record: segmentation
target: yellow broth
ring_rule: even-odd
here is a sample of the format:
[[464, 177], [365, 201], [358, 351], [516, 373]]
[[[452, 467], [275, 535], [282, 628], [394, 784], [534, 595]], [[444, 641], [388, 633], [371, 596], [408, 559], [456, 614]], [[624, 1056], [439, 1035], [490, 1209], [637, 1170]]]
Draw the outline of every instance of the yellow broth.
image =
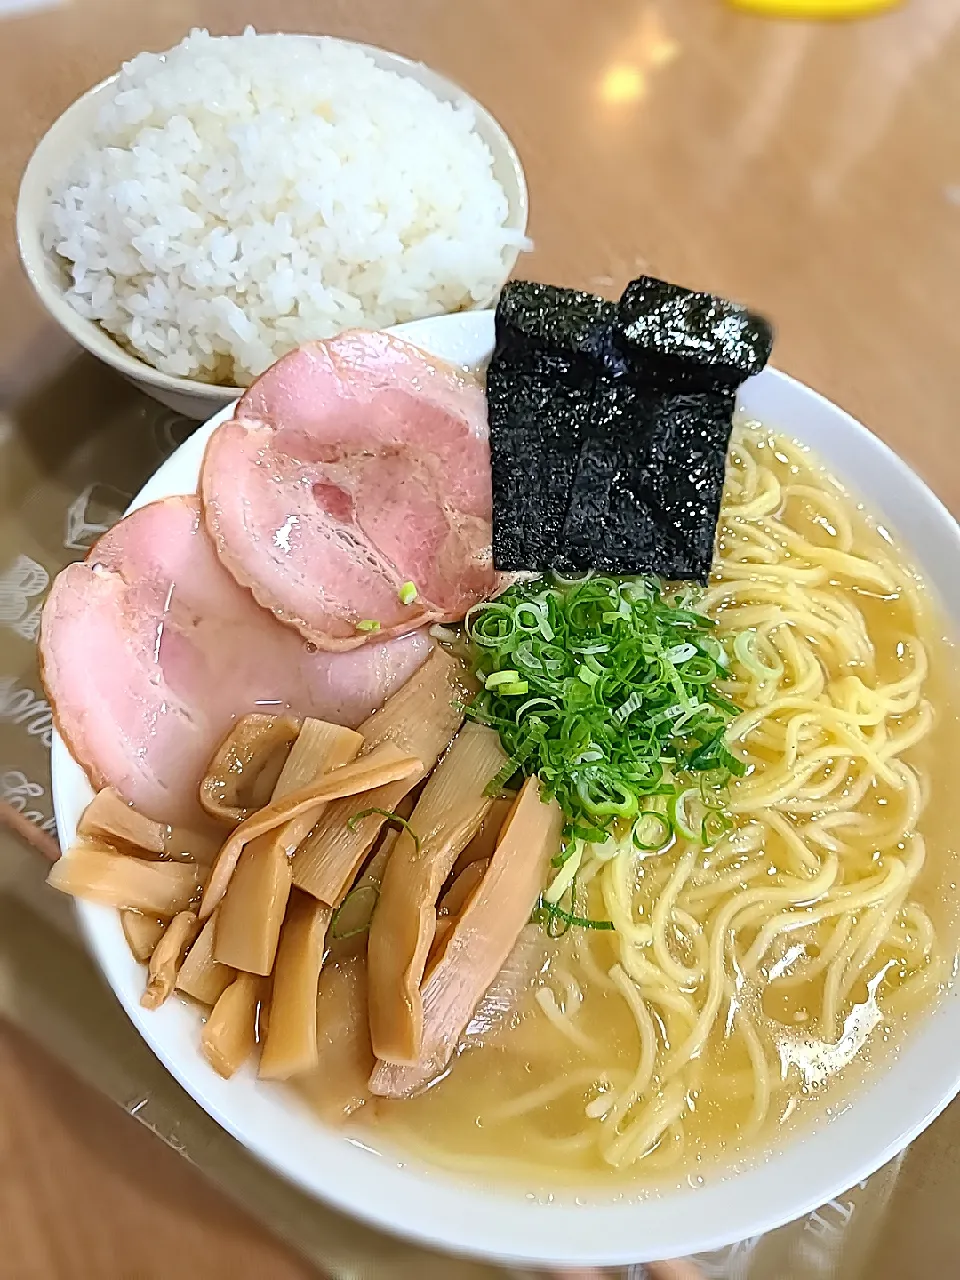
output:
[[[815, 548], [831, 549], [843, 541], [818, 497], [850, 524], [853, 554], [878, 565], [889, 560], [908, 587], [892, 592], [851, 582], [843, 572], [828, 575], [826, 587], [860, 611], [875, 653], [875, 674], [829, 657], [829, 639], [807, 638], [824, 667], [828, 692], [851, 673], [891, 688], [909, 663], [903, 636], [916, 632], [930, 660], [921, 694], [935, 709], [932, 729], [902, 756], [919, 778], [926, 802], [915, 828], [925, 841], [926, 859], [878, 947], [848, 991], [833, 1037], [820, 1026], [828, 969], [804, 981], [787, 981], [799, 965], [818, 958], [824, 947], [854, 936], [866, 913], [853, 911], [841, 934], [830, 919], [816, 932], [801, 928], [777, 937], [752, 975], [739, 974], [731, 952], [725, 961], [734, 981], [702, 1047], [682, 1069], [683, 1115], [632, 1162], [612, 1168], [596, 1139], [606, 1091], [627, 1089], [642, 1056], [638, 1021], [608, 973], [621, 955], [617, 934], [574, 929], [557, 942], [542, 936], [530, 966], [533, 980], [510, 1015], [485, 1034], [468, 1035], [443, 1079], [409, 1102], [371, 1102], [359, 1116], [364, 1142], [391, 1151], [411, 1152], [464, 1174], [518, 1181], [530, 1188], [611, 1183], [668, 1186], [750, 1158], [847, 1104], [852, 1088], [886, 1059], [953, 977], [957, 947], [957, 847], [951, 802], [953, 763], [960, 748], [955, 648], [928, 592], [914, 577], [895, 541], [805, 452], [753, 426], [741, 438], [782, 490], [809, 489], [783, 498], [773, 516]], [[838, 886], [856, 888], [896, 859], [909, 862], [910, 839], [887, 848], [847, 833], [838, 860]], [[633, 919], [640, 925], [652, 919], [655, 906], [686, 848], [678, 843], [661, 855], [645, 856], [632, 866]], [[758, 873], [730, 892], [761, 883], [778, 884], [796, 872], [788, 843], [767, 833], [762, 849], [742, 859], [726, 857], [715, 876]], [[657, 1032], [657, 1073], [653, 1085], [624, 1116], [623, 1126], [670, 1084], [669, 1061], [687, 1027], [652, 1001], [647, 1005]], [[769, 1103], [757, 1124], [758, 1078], [748, 1036], [730, 1034], [738, 1008], [749, 1018], [769, 1074]], [[880, 822], [899, 798], [874, 778], [856, 806], [856, 814]], [[721, 525], [718, 547], [721, 566], [754, 533], [729, 520]], [[697, 949], [679, 927], [667, 928], [671, 954], [680, 965], [692, 965]], [[761, 742], [750, 750], [754, 778], [778, 766], [778, 750]], [[608, 906], [596, 875], [581, 903], [593, 918], [606, 918]], [[698, 854], [695, 877], [683, 890], [695, 904], [698, 884], [710, 886], [711, 850]], [[743, 958], [765, 922], [759, 919], [736, 936], [736, 957]], [[808, 832], [816, 813], [798, 815], [786, 808], [790, 830]], [[702, 1007], [703, 989], [680, 983], [677, 998]], [[933, 949], [923, 958], [925, 919], [936, 933]], [[783, 565], [802, 568], [803, 559], [784, 547]], [[908, 717], [889, 719], [889, 736], [912, 723]], [[724, 636], [726, 608], [718, 606], [719, 635]], [[816, 779], [845, 766], [832, 759]], [[725, 897], [705, 917], [705, 933]], [[742, 830], [753, 820], [749, 812], [738, 817]], [[735, 499], [729, 475], [725, 507]], [[760, 481], [739, 493], [762, 493]], [[809, 845], [826, 862], [829, 850]], [[815, 740], [817, 728], [797, 730]]]

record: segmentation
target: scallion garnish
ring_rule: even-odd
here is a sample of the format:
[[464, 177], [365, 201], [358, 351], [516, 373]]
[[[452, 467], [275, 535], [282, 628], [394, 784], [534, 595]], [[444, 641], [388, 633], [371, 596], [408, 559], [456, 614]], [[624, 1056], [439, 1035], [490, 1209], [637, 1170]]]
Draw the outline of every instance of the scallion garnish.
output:
[[[688, 596], [670, 596], [654, 578], [625, 579], [595, 576], [584, 579], [540, 579], [515, 585], [494, 602], [471, 609], [465, 624], [475, 671], [482, 688], [466, 714], [497, 730], [509, 759], [489, 790], [500, 790], [514, 773], [537, 775], [546, 794], [557, 798], [568, 822], [562, 854], [553, 862], [561, 874], [577, 842], [600, 844], [609, 836], [630, 832], [635, 848], [651, 852], [666, 847], [674, 836], [705, 841], [721, 834], [726, 822], [717, 799], [706, 802], [691, 775], [703, 775], [717, 796], [732, 775], [742, 774], [745, 766], [727, 747], [724, 730], [738, 709], [712, 687], [725, 674], [726, 656], [710, 620], [693, 610]], [[542, 902], [550, 918], [585, 927], [611, 927]]]
[[414, 830], [407, 819], [393, 811], [371, 806], [354, 814], [347, 820], [346, 826], [351, 832], [355, 831], [357, 824], [365, 818], [374, 814], [380, 815], [388, 822], [404, 829], [410, 836], [414, 843], [415, 849], [419, 855], [421, 845], [420, 838]]
[[381, 626], [380, 620], [372, 619], [362, 619], [356, 623], [356, 630], [363, 632], [371, 632], [378, 631]]
[[631, 837], [635, 848], [644, 852], [660, 852], [668, 845], [672, 837], [673, 829], [666, 815], [658, 811], [652, 810], [643, 813], [638, 817], [632, 828]]
[[518, 682], [520, 679], [520, 675], [516, 670], [508, 669], [500, 669], [489, 675], [484, 682], [486, 687], [494, 689], [502, 685], [506, 685]]
[[418, 595], [418, 590], [414, 582], [408, 581], [403, 583], [398, 592], [398, 596], [402, 605], [409, 606], [416, 602]]
[[379, 898], [379, 887], [375, 884], [368, 881], [357, 884], [346, 896], [331, 918], [329, 929], [331, 939], [339, 941], [351, 938], [365, 932], [369, 927], [371, 918]]
[[532, 917], [535, 923], [545, 924], [549, 935], [554, 938], [563, 936], [571, 926], [596, 930], [612, 931], [615, 927], [612, 921], [590, 918], [566, 910], [558, 905], [547, 902], [541, 895]]

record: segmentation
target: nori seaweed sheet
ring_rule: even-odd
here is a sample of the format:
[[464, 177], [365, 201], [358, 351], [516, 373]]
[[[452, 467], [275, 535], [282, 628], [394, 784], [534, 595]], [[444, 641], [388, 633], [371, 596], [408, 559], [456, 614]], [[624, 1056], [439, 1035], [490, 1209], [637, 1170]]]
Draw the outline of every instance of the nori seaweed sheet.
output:
[[509, 283], [502, 290], [496, 311], [496, 337], [498, 350], [515, 358], [520, 355], [547, 352], [585, 362], [582, 367], [570, 370], [572, 374], [592, 377], [610, 345], [612, 330], [618, 318], [618, 305], [592, 294], [539, 283], [518, 281]]
[[573, 377], [568, 359], [545, 354], [522, 361], [502, 360], [494, 356], [487, 373], [487, 396], [490, 424], [493, 485], [493, 560], [501, 572], [548, 566], [569, 506], [570, 491], [580, 455], [581, 429], [590, 419], [594, 379]]
[[641, 277], [627, 285], [618, 306], [613, 340], [626, 359], [633, 379], [712, 389], [726, 383], [734, 388], [766, 365], [772, 348], [773, 334], [767, 321], [738, 304], [706, 293], [691, 291], [651, 277]]
[[706, 581], [711, 568], [735, 394], [731, 388], [709, 391], [678, 392], [672, 389], [642, 388], [625, 381], [603, 383], [596, 392], [590, 426], [584, 439], [558, 550], [564, 566], [579, 570], [594, 569], [617, 574], [651, 573], [672, 580]]
[[514, 282], [503, 288], [496, 313], [496, 347], [486, 375], [493, 470], [493, 548], [495, 565], [504, 572], [551, 564], [570, 502], [570, 492], [580, 453], [581, 434], [590, 417], [597, 368], [604, 349], [611, 345], [617, 306], [593, 295], [536, 283]]
[[744, 379], [764, 367], [773, 341], [768, 322], [734, 303], [643, 276], [629, 285], [617, 305], [586, 293], [526, 282], [511, 283], [502, 293], [496, 316], [497, 340], [487, 379], [494, 489], [494, 563], [499, 570], [596, 569], [622, 574], [645, 572], [668, 578], [706, 581], [711, 566], [736, 389]]

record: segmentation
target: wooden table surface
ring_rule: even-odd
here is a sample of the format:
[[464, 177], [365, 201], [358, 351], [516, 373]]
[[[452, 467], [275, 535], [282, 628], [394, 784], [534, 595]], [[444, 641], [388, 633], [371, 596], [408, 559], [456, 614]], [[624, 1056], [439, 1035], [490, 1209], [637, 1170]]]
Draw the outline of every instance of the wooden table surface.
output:
[[[351, 0], [167, 0], [153, 4], [114, 0], [0, 0], [0, 407], [12, 415], [72, 353], [38, 309], [15, 261], [11, 211], [21, 171], [38, 136], [74, 97], [142, 48], [163, 49], [196, 25], [233, 33], [249, 22], [261, 28], [325, 32], [384, 45], [427, 62], [463, 84], [494, 111], [511, 134], [527, 167], [536, 248], [521, 270], [558, 283], [612, 293], [641, 269], [741, 299], [772, 317], [779, 329], [774, 362], [848, 408], [905, 456], [954, 510], [960, 510], [960, 465], [953, 436], [960, 399], [960, 326], [955, 318], [960, 259], [960, 0], [910, 0], [890, 17], [835, 26], [777, 23], [733, 13], [719, 0]], [[245, 1220], [170, 1152], [116, 1108], [75, 1084], [16, 1034], [0, 1034], [0, 1277], [192, 1277], [293, 1279], [309, 1270]]]

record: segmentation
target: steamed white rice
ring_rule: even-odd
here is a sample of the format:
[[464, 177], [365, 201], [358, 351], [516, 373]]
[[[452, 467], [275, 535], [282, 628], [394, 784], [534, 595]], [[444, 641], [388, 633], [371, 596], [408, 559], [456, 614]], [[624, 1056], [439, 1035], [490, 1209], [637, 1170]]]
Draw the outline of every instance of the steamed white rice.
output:
[[507, 196], [493, 176], [491, 153], [475, 131], [472, 111], [442, 102], [415, 81], [378, 68], [367, 54], [332, 41], [248, 31], [241, 38], [216, 38], [198, 30], [165, 55], [144, 53], [125, 65], [93, 139], [53, 192], [44, 231], [46, 247], [63, 258], [70, 282], [68, 299], [80, 314], [98, 322], [142, 359], [172, 375], [243, 386], [282, 354], [309, 339], [327, 337], [353, 326], [376, 328], [485, 303], [502, 282], [504, 252], [524, 239], [506, 228]]

